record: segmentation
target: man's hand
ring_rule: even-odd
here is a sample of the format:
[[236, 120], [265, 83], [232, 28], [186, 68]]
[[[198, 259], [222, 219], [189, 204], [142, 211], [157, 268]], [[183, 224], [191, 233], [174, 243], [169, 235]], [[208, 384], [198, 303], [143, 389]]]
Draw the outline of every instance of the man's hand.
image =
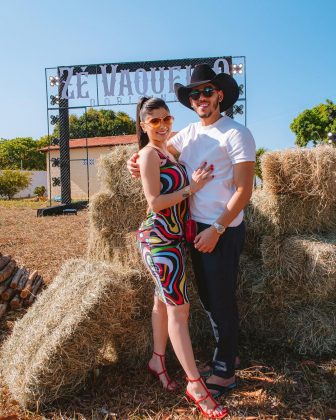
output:
[[139, 165], [137, 162], [138, 157], [139, 159], [139, 155], [138, 153], [134, 153], [127, 161], [127, 168], [131, 174], [133, 178], [139, 178], [140, 176], [140, 170]]
[[208, 253], [212, 252], [216, 245], [220, 237], [220, 236], [213, 227], [209, 227], [197, 235], [194, 241], [194, 247], [199, 251], [204, 253]]

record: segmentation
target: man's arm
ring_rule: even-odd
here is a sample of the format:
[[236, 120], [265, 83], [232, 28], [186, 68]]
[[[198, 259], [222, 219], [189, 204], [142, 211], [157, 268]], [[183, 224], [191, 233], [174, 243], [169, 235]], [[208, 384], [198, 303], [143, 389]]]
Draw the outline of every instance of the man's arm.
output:
[[174, 157], [178, 158], [180, 154], [181, 153], [175, 148], [173, 144], [172, 139], [169, 139], [167, 143], [167, 148], [170, 154], [171, 153]]
[[[215, 221], [227, 228], [240, 212], [248, 203], [252, 195], [253, 187], [254, 168], [255, 164], [254, 162], [243, 162], [233, 165], [233, 179], [236, 190], [226, 206], [226, 208], [219, 218]], [[196, 236], [195, 241], [195, 248], [202, 252], [212, 252], [216, 245], [220, 237], [215, 228], [212, 226], [206, 229]]]
[[233, 165], [233, 180], [236, 187], [236, 191], [228, 202], [226, 210], [223, 213], [216, 221], [220, 224], [226, 227], [233, 221], [244, 208], [248, 203], [251, 197], [253, 189], [253, 182], [254, 174], [255, 162], [244, 162]]
[[139, 155], [138, 153], [134, 153], [127, 161], [127, 168], [133, 178], [140, 178], [140, 167], [138, 161]]

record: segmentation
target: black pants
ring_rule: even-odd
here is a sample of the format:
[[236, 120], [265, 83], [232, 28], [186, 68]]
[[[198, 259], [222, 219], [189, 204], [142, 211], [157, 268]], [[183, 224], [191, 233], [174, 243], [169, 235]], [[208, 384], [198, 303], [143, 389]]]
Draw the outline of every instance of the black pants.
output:
[[[239, 258], [243, 247], [245, 236], [245, 225], [243, 221], [238, 227], [228, 227], [220, 238], [214, 250], [210, 253], [203, 253], [198, 251], [191, 245], [191, 257], [200, 299], [203, 306], [209, 317], [217, 343], [213, 358], [213, 373], [218, 376], [225, 378], [229, 378], [234, 375], [235, 369], [235, 358], [238, 353], [238, 330], [239, 326], [238, 311], [236, 299], [236, 292]], [[209, 225], [198, 223], [198, 233], [209, 227]]]

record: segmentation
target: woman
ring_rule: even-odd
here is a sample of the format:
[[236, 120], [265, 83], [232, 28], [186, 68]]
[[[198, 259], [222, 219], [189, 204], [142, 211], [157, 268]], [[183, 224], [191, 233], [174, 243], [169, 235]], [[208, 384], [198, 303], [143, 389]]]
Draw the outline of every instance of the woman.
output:
[[171, 133], [173, 119], [165, 102], [158, 98], [142, 98], [137, 105], [137, 133], [139, 145], [139, 160], [141, 179], [145, 196], [149, 206], [147, 217], [138, 230], [137, 237], [142, 256], [156, 283], [152, 321], [154, 347], [152, 357], [148, 364], [148, 370], [161, 381], [164, 388], [169, 391], [175, 390], [177, 386], [169, 377], [165, 367], [165, 353], [168, 335], [176, 355], [186, 373], [188, 382], [186, 395], [194, 401], [204, 416], [211, 418], [224, 418], [227, 414], [227, 409], [218, 405], [209, 392], [200, 377], [195, 361], [189, 334], [188, 322], [189, 312], [189, 303], [186, 286], [185, 269], [184, 226], [188, 209], [188, 197], [200, 189], [212, 179], [212, 165], [206, 167], [206, 161], [193, 173], [190, 185], [185, 170], [168, 151], [166, 143]]

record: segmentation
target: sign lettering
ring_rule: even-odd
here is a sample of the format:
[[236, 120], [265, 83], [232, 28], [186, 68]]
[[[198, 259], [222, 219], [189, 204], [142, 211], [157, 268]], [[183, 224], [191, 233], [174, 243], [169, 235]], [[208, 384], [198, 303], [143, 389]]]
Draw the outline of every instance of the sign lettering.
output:
[[[191, 60], [170, 60], [166, 62], [160, 61], [154, 62], [132, 63], [102, 64], [87, 66], [57, 67], [61, 83], [60, 98], [75, 101], [81, 101], [80, 105], [83, 105], [83, 100], [87, 100], [84, 106], [93, 106], [136, 103], [141, 96], [164, 96], [168, 102], [176, 100], [174, 89], [174, 83], [180, 83], [186, 85], [190, 83], [191, 74], [194, 66]], [[211, 65], [216, 73], [230, 73], [231, 57], [219, 57], [211, 60]], [[90, 78], [93, 74], [97, 80], [90, 82]]]

